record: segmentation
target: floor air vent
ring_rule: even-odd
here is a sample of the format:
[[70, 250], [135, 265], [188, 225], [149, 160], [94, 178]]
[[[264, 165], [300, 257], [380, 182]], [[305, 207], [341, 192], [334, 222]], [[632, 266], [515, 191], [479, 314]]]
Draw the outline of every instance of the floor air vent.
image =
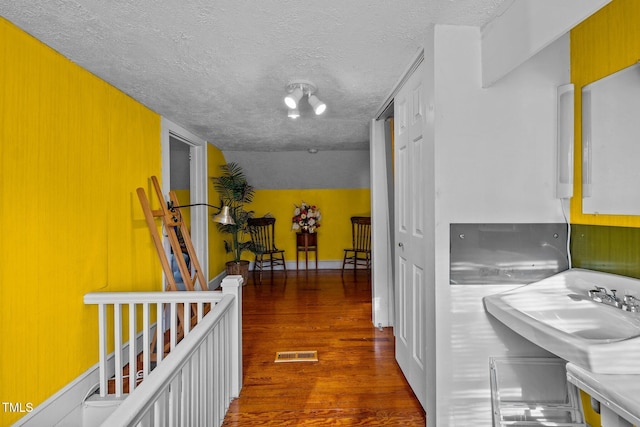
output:
[[279, 352], [276, 352], [275, 362], [317, 362], [318, 358], [317, 351], [283, 351]]

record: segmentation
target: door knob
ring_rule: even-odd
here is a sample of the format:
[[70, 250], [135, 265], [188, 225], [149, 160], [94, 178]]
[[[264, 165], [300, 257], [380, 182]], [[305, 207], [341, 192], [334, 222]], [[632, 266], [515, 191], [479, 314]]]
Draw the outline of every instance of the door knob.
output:
[[404, 246], [402, 242], [399, 242], [398, 245], [400, 248], [403, 248]]

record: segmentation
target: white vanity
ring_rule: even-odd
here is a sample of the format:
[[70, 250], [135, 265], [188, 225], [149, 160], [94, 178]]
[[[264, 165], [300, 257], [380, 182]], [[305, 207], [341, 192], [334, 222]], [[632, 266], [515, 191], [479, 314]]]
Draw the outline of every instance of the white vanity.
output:
[[602, 427], [640, 426], [640, 307], [636, 298], [640, 298], [640, 280], [622, 276], [581, 269], [570, 269], [545, 279], [509, 291], [484, 297], [485, 310], [523, 337], [567, 361], [567, 380], [601, 402]]

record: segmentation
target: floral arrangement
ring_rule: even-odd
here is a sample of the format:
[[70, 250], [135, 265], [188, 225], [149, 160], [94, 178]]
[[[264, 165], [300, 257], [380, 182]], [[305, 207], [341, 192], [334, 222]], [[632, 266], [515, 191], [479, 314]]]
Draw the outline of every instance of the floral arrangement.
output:
[[292, 230], [298, 230], [307, 231], [313, 234], [320, 225], [321, 215], [319, 210], [315, 205], [311, 205], [303, 201], [300, 206], [296, 205], [294, 211], [292, 219]]

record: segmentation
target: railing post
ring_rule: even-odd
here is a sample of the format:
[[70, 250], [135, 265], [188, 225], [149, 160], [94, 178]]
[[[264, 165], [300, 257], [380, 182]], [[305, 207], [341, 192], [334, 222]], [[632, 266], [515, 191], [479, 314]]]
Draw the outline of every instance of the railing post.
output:
[[232, 321], [231, 328], [232, 370], [232, 378], [231, 389], [232, 397], [238, 397], [242, 386], [242, 290], [243, 280], [242, 276], [236, 275], [231, 275], [225, 277], [222, 281], [221, 286], [225, 295], [229, 294], [235, 296], [233, 307], [231, 310], [231, 317]]

